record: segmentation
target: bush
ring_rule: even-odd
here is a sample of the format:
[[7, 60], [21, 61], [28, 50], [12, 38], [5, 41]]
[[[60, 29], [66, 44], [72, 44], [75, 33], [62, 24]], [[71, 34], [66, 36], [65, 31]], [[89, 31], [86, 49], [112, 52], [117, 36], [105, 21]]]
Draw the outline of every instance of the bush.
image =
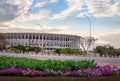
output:
[[32, 59], [22, 58], [12, 57], [0, 56], [0, 69], [4, 69], [12, 67], [19, 68], [27, 69], [27, 68], [31, 69], [40, 70], [49, 70], [47, 69], [52, 70], [62, 70], [66, 69], [71, 70], [75, 70], [82, 69], [93, 68], [98, 64], [94, 63], [94, 60], [85, 60], [79, 61], [67, 60], [63, 61], [57, 60], [40, 60]]

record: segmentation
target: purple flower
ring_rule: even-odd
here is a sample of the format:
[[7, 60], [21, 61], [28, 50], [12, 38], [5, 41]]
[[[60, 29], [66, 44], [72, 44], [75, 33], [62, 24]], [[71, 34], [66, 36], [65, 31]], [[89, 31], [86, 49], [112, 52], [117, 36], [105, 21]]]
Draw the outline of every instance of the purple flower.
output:
[[86, 72], [88, 77], [89, 77], [93, 76], [93, 72], [94, 73], [92, 69], [89, 68], [84, 71]]
[[18, 73], [16, 68], [12, 67], [12, 68], [2, 70], [2, 73], [5, 75], [11, 75], [9, 74], [14, 75]]
[[108, 76], [118, 74], [120, 74], [120, 69], [114, 66], [110, 65], [106, 65], [102, 66], [96, 66], [95, 68], [91, 69], [90, 68], [81, 70], [82, 69], [76, 70], [66, 70], [68, 69], [62, 70], [57, 70], [59, 71], [51, 70], [43, 70], [45, 71], [36, 70], [34, 69], [35, 70], [26, 69], [22, 69], [13, 67], [6, 69], [0, 70], [0, 75], [13, 75], [28, 76], [34, 77], [39, 76], [86, 76], [90, 77], [95, 76]]
[[96, 68], [98, 69], [94, 68], [93, 71], [94, 72], [94, 76], [102, 76], [102, 72], [100, 68]]
[[81, 76], [82, 74], [82, 70], [76, 70], [76, 74], [77, 76]]
[[41, 76], [42, 75], [42, 71], [37, 71], [33, 70], [35, 71], [30, 71], [28, 75], [29, 76], [35, 76], [33, 77], [37, 76]]

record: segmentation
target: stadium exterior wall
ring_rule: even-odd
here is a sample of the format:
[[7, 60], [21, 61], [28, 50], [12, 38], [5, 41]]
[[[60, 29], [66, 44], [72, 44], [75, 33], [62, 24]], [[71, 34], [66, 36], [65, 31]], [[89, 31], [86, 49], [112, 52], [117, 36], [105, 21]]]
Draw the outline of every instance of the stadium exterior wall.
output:
[[60, 34], [44, 33], [5, 33], [6, 36], [7, 46], [13, 46], [22, 45], [27, 46], [38, 47], [42, 47], [42, 45], [44, 49], [48, 49], [63, 48], [67, 48], [80, 49], [80, 38], [82, 37], [75, 35]]

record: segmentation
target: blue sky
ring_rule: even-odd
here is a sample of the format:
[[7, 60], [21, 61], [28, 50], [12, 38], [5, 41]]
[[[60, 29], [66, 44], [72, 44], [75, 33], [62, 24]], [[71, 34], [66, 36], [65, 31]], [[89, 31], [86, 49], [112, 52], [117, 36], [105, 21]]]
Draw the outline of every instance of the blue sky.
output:
[[[88, 36], [89, 34], [89, 22], [87, 18], [84, 15], [88, 16], [91, 22], [92, 34], [92, 36], [94, 36], [99, 39], [98, 42], [100, 44], [105, 44], [109, 43], [114, 46], [116, 47], [120, 47], [120, 44], [117, 43], [120, 41], [120, 36], [119, 38], [120, 32], [120, 0], [0, 0], [0, 24], [1, 32], [5, 31], [8, 32], [41, 32], [41, 25], [44, 29], [44, 32], [48, 33], [59, 33], [72, 34], [76, 34], [82, 36]], [[37, 24], [40, 24], [38, 27]], [[113, 39], [114, 37], [114, 41]]]

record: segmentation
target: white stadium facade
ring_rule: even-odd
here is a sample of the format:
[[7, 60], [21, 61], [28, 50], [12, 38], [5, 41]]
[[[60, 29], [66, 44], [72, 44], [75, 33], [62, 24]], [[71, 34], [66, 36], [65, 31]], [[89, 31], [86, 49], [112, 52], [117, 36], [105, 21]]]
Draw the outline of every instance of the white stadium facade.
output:
[[46, 33], [5, 33], [7, 44], [7, 46], [14, 46], [21, 45], [28, 46], [37, 47], [41, 47], [48, 50], [52, 50], [58, 48], [67, 48], [78, 49], [79, 51], [80, 47], [80, 38], [82, 37], [75, 35], [60, 34]]

